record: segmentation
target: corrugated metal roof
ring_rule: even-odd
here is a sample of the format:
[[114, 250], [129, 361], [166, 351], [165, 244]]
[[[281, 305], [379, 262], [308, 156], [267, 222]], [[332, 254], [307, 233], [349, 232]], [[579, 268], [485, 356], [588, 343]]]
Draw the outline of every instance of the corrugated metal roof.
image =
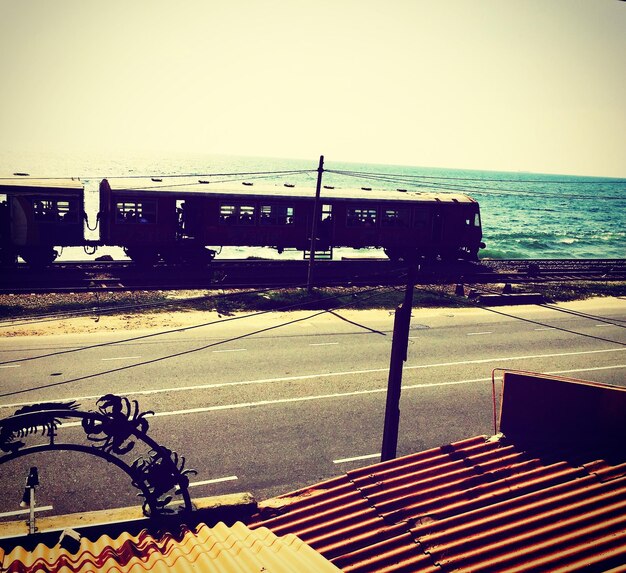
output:
[[[625, 412], [614, 407], [625, 395], [625, 389], [577, 382], [573, 393], [570, 381], [560, 380], [554, 385], [537, 386], [537, 377], [511, 378], [505, 386], [503, 419], [507, 421], [508, 410], [518, 408], [511, 395], [520, 396], [535, 392], [534, 400], [555, 400], [563, 408], [571, 407], [580, 417], [583, 403], [594, 410], [602, 403], [604, 420], [594, 440], [565, 444], [562, 439], [552, 441], [550, 435], [563, 436], [563, 432], [550, 432], [550, 417], [527, 416], [526, 424], [534, 424], [533, 435], [544, 433], [544, 440], [518, 443], [502, 435], [494, 437], [479, 436], [394, 460], [347, 472], [345, 476], [260, 504], [261, 513], [254, 525], [263, 525], [278, 534], [295, 533], [346, 572], [399, 571], [507, 571], [606, 571], [626, 566], [626, 435], [621, 434], [619, 442], [604, 435], [602, 429], [618, 428], [622, 422], [605, 419], [615, 415], [623, 421]], [[516, 415], [508, 423], [515, 419], [515, 436], [523, 435], [524, 416]], [[565, 423], [569, 415], [561, 413], [552, 417], [553, 423]]]
[[167, 534], [157, 540], [144, 530], [135, 537], [124, 533], [115, 540], [105, 535], [93, 543], [85, 538], [81, 539], [79, 550], [74, 553], [58, 548], [49, 548], [41, 543], [31, 552], [18, 547], [2, 559], [2, 571], [13, 572], [76, 572], [97, 571], [102, 572], [159, 571], [170, 572], [202, 571], [208, 573], [256, 573], [263, 571], [282, 573], [292, 573], [296, 571], [305, 573], [334, 572], [339, 570], [318, 553], [293, 535], [278, 537], [266, 528], [259, 528], [253, 531], [240, 522], [229, 528], [222, 523], [210, 528], [203, 524], [197, 526], [195, 530], [183, 529], [180, 537]]

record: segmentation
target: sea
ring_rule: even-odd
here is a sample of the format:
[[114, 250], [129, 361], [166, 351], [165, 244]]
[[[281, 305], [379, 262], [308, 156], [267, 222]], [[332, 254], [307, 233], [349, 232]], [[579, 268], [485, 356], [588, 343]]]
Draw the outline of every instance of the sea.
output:
[[[399, 189], [468, 194], [480, 203], [485, 248], [479, 254], [482, 259], [626, 258], [626, 179], [517, 172], [505, 172], [341, 162], [325, 157], [321, 185], [388, 190]], [[96, 221], [98, 184], [103, 177], [146, 176], [160, 178], [187, 175], [190, 180], [230, 181], [315, 187], [318, 174], [319, 158], [297, 159], [191, 154], [146, 155], [124, 153], [116, 157], [99, 155], [40, 153], [21, 154], [0, 152], [0, 176], [5, 177], [17, 173], [28, 173], [32, 177], [72, 177], [82, 179], [86, 189], [86, 209], [91, 227]], [[280, 255], [271, 249], [230, 247], [222, 249], [219, 258], [245, 258], [251, 256], [271, 258], [302, 258], [302, 253], [288, 251]], [[121, 259], [125, 258], [121, 249], [100, 248], [95, 255], [85, 254], [81, 248], [65, 248], [59, 260], [86, 260], [106, 253]], [[356, 256], [383, 257], [379, 249], [335, 249], [334, 258]], [[87, 238], [97, 238], [97, 232], [86, 229]]]

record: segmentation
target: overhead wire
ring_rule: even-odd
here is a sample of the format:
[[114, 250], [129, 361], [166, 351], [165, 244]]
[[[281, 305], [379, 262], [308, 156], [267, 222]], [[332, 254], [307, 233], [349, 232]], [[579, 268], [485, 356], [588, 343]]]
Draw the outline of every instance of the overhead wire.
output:
[[[428, 177], [422, 176], [417, 177], [398, 175], [329, 170], [330, 173], [361, 179], [411, 185], [420, 188], [455, 191], [464, 191], [471, 189], [473, 193], [503, 196], [512, 195], [517, 196], [521, 195], [525, 196], [564, 199], [579, 199], [626, 200], [622, 196], [590, 195], [570, 193], [554, 193], [543, 191], [533, 191], [522, 189], [504, 189], [497, 187], [489, 187], [467, 184], [430, 181]], [[496, 182], [505, 182], [511, 184], [522, 183], [522, 181], [516, 180], [467, 179], [466, 181], [477, 181], [485, 183]], [[524, 183], [534, 182], [543, 184], [543, 181], [525, 181]], [[454, 181], [465, 181], [462, 179], [449, 178]]]
[[[76, 310], [60, 311], [56, 313], [51, 313], [4, 319], [0, 319], [0, 328], [13, 328], [17, 326], [23, 326], [45, 322], [50, 322], [69, 319], [87, 315], [102, 315], [114, 312], [140, 310], [154, 308], [159, 308], [191, 304], [206, 300], [222, 299], [239, 295], [243, 292], [241, 290], [233, 293], [228, 293], [198, 296], [180, 299], [173, 299], [165, 301], [146, 303], [141, 303], [104, 307], [96, 306], [81, 310]], [[245, 294], [261, 294], [275, 289], [272, 287], [267, 287], [262, 289], [244, 290]]]
[[[614, 326], [618, 328], [626, 328], [626, 325], [618, 324], [615, 322], [621, 322], [626, 323], [626, 320], [618, 319], [617, 318], [613, 319], [597, 315], [593, 315], [574, 310], [556, 306], [548, 303], [536, 303], [535, 306], [579, 317], [600, 322]], [[498, 290], [485, 288], [484, 285], [476, 285], [468, 282], [469, 287], [491, 294], [501, 294]]]
[[[68, 354], [98, 348], [115, 345], [119, 345], [149, 338], [190, 330], [192, 330], [225, 322], [258, 316], [272, 312], [277, 312], [288, 311], [301, 306], [300, 302], [292, 304], [256, 312], [241, 316], [222, 318], [204, 323], [176, 328], [119, 340], [100, 343], [63, 350], [35, 356], [21, 358], [5, 361], [0, 361], [0, 366], [8, 365]], [[317, 304], [336, 299], [336, 296], [329, 296], [324, 298], [316, 300]], [[268, 288], [257, 291], [250, 291], [254, 293], [258, 292], [262, 293], [277, 289]], [[373, 287], [374, 290], [384, 288], [390, 288], [385, 286]], [[227, 295], [232, 296], [240, 295], [241, 291]], [[301, 288], [307, 285], [302, 284], [291, 288]], [[367, 276], [372, 278], [381, 273]], [[356, 278], [362, 278], [357, 275]]]
[[269, 175], [282, 174], [289, 174], [306, 173], [317, 170], [313, 169], [304, 169], [298, 170], [295, 169], [291, 170], [261, 171], [210, 173], [203, 172], [176, 174], [157, 174], [153, 173], [149, 174], [119, 175], [84, 175], [77, 177], [62, 176], [48, 177], [43, 177], [27, 175], [27, 176], [0, 177], [0, 180], [23, 181], [28, 181], [29, 179], [46, 180], [68, 179], [73, 180], [106, 178], [107, 179], [126, 179], [165, 178], [213, 177], [234, 176]]
[[[494, 178], [480, 178], [426, 175], [422, 174], [392, 173], [383, 173], [386, 175], [407, 178], [444, 180], [502, 182], [527, 183], [569, 184], [626, 184], [626, 179], [614, 178], [604, 178], [596, 179], [590, 178], [583, 180], [578, 179], [573, 181], [569, 180], [530, 179]], [[381, 172], [367, 172], [351, 170], [333, 170], [333, 172], [360, 175], [377, 175]]]
[[[493, 307], [485, 306], [473, 301], [467, 300], [473, 307], [506, 317], [544, 327], [547, 327], [564, 332], [613, 344], [626, 347], [626, 343], [593, 335], [556, 326], [530, 319], [525, 318], [494, 309]], [[443, 298], [452, 299], [455, 298], [446, 293], [437, 293], [437, 292], [416, 287], [419, 290], [433, 294], [437, 294]]]
[[[213, 347], [243, 339], [266, 332], [314, 318], [323, 314], [329, 313], [349, 305], [351, 303], [346, 303], [330, 309], [325, 309], [308, 316], [295, 319], [276, 325], [270, 326], [247, 333], [218, 341], [198, 347], [140, 362], [101, 372], [86, 375], [67, 380], [1, 393], [0, 398], [12, 396], [69, 384], [123, 371], [187, 355], [205, 350]], [[384, 289], [389, 287], [378, 286], [364, 292], [372, 292]], [[384, 335], [385, 334], [377, 330], [377, 333]]]

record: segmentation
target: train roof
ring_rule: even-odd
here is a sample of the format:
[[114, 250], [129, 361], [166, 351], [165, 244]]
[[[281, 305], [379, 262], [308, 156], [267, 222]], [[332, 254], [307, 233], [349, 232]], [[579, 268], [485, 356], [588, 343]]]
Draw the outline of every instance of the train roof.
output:
[[[112, 191], [132, 194], [173, 195], [180, 197], [194, 195], [237, 198], [239, 200], [247, 197], [256, 199], [269, 197], [278, 198], [312, 199], [315, 195], [315, 188], [298, 185], [284, 184], [231, 183], [202, 183], [197, 181], [190, 183], [179, 180], [167, 182], [151, 179], [113, 179], [108, 182]], [[415, 190], [403, 189], [389, 190], [366, 187], [358, 188], [325, 187], [321, 188], [321, 199], [340, 201], [366, 200], [370, 201], [394, 201], [438, 203], [477, 203], [471, 197], [458, 193], [442, 193], [435, 189]]]
[[0, 177], [0, 194], [31, 193], [35, 192], [40, 193], [48, 191], [61, 192], [69, 192], [73, 194], [84, 191], [84, 184], [79, 178], [31, 178], [27, 176], [15, 176], [13, 177]]

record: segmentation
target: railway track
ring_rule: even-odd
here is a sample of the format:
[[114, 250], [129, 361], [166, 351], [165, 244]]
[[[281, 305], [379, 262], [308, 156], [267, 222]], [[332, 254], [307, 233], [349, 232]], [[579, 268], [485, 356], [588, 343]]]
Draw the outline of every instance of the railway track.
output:
[[[45, 269], [34, 269], [22, 264], [3, 271], [0, 280], [0, 294], [136, 290], [162, 290], [281, 287], [303, 286], [307, 282], [308, 261], [247, 260], [217, 260], [206, 267], [195, 268], [179, 265], [159, 265], [149, 268], [140, 268], [128, 261], [73, 262], [57, 263]], [[462, 262], [421, 264], [417, 277], [417, 284], [474, 284], [593, 281], [626, 281], [626, 259], [568, 259], [530, 260], [486, 260], [475, 263]], [[341, 261], [316, 261], [313, 276], [314, 286], [385, 285], [404, 284], [406, 266], [384, 259], [352, 259]]]

